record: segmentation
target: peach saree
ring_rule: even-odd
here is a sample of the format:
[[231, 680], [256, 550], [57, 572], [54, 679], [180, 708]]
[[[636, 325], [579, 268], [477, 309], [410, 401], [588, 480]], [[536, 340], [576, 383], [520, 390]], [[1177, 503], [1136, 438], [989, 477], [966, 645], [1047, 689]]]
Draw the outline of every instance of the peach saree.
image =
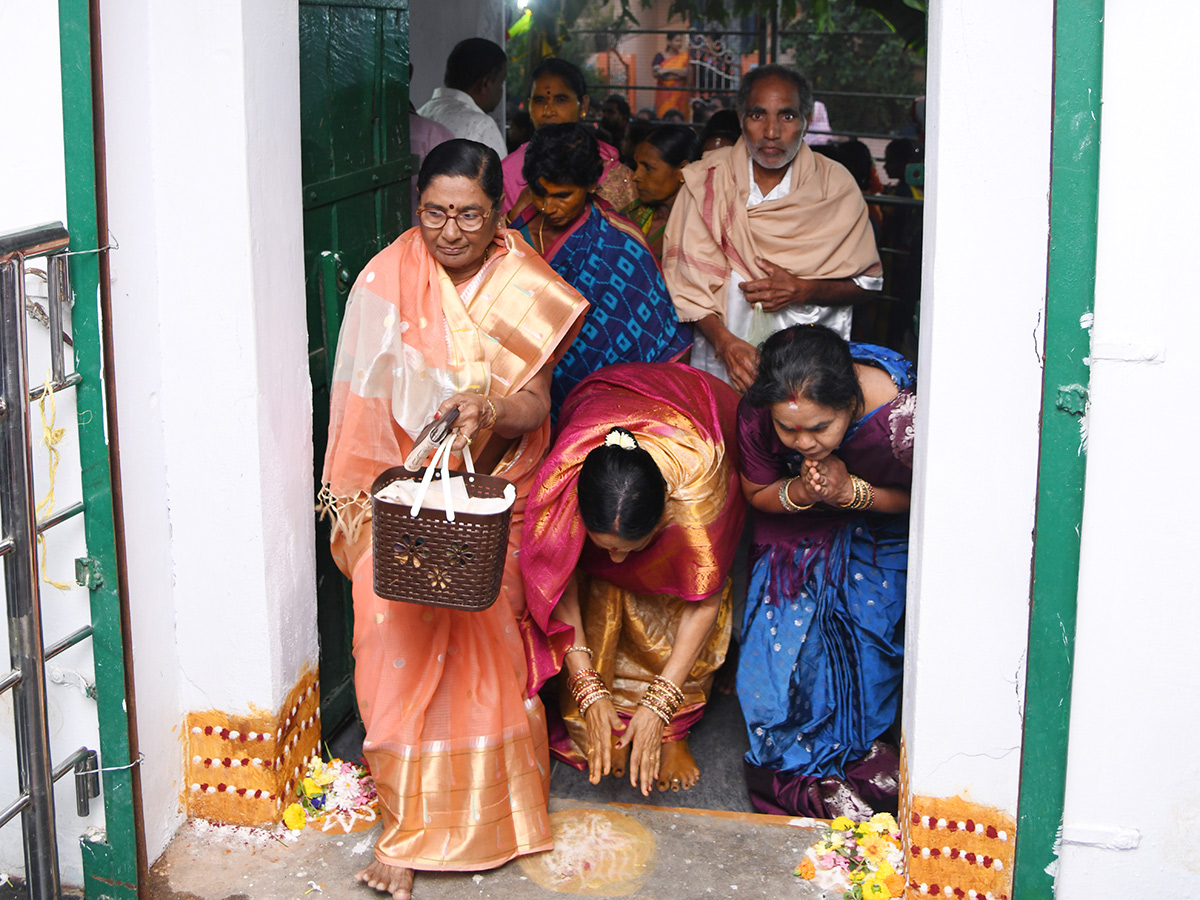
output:
[[[483, 612], [465, 612], [382, 600], [373, 592], [369, 489], [378, 472], [401, 463], [420, 429], [445, 399], [461, 390], [501, 396], [520, 390], [539, 369], [554, 362], [576, 334], [587, 305], [515, 232], [499, 233], [485, 266], [471, 282], [458, 288], [427, 250], [415, 227], [371, 260], [357, 279], [346, 311], [337, 352], [321, 506], [332, 517], [334, 558], [353, 581], [355, 682], [360, 713], [367, 730], [364, 751], [378, 787], [384, 828], [374, 852], [383, 863], [415, 869], [467, 871], [493, 868], [518, 855], [552, 847], [546, 808], [549, 776], [544, 711], [537, 697], [526, 695], [526, 659], [517, 622], [526, 608], [516, 561], [525, 496], [549, 442], [549, 423], [513, 442], [493, 472], [515, 482], [518, 492], [503, 585], [497, 603]], [[484, 432], [474, 443], [478, 454], [493, 437]], [[413, 559], [434, 572], [437, 561]]]
[[[730, 573], [746, 510], [738, 479], [735, 431], [737, 394], [714, 377], [681, 363], [630, 363], [607, 367], [582, 380], [562, 409], [554, 446], [536, 478], [525, 516], [522, 565], [531, 622], [537, 629], [529, 674], [533, 690], [561, 668], [566, 649], [576, 638], [569, 627], [550, 618], [569, 577], [572, 560], [577, 562], [586, 643], [594, 651], [593, 664], [612, 691], [618, 714], [627, 722], [650, 681], [660, 674], [673, 646], [675, 629], [685, 605], [720, 592], [723, 597], [718, 619], [683, 688], [685, 700], [664, 735], [664, 740], [681, 740], [702, 715], [715, 670], [724, 662], [731, 631]], [[650, 545], [618, 564], [588, 541], [578, 509], [576, 486], [583, 460], [614, 426], [627, 428], [654, 459], [669, 488], [663, 527]], [[568, 691], [563, 690], [563, 729], [552, 727], [552, 753], [580, 768], [585, 764], [585, 725]]]

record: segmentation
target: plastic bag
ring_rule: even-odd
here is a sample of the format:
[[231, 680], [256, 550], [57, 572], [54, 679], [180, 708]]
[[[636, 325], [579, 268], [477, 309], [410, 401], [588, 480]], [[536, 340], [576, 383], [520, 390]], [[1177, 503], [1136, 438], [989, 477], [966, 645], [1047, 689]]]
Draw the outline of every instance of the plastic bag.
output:
[[773, 314], [763, 309], [761, 301], [753, 305], [750, 327], [746, 339], [748, 343], [757, 348], [779, 329]]

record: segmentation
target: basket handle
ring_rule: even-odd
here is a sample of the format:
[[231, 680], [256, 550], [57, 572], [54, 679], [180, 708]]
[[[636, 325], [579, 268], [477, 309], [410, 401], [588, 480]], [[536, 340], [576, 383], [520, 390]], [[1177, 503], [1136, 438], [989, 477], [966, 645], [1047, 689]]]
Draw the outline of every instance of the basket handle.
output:
[[[455, 514], [451, 497], [450, 481], [451, 473], [449, 468], [450, 454], [449, 447], [453, 440], [446, 440], [437, 445], [434, 454], [427, 467], [419, 487], [415, 493], [414, 502], [409, 512], [411, 517], [417, 517], [424, 503], [435, 470], [440, 464], [442, 477], [441, 479], [446, 517], [448, 521], [455, 522]], [[475, 474], [473, 461], [468, 444], [462, 450], [467, 473]]]

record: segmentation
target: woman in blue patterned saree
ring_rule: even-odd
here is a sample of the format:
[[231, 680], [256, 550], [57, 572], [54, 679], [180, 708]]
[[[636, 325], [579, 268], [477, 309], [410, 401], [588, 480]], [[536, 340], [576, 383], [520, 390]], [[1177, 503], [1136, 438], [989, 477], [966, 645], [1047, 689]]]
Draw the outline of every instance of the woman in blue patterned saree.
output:
[[863, 820], [876, 812], [897, 810], [898, 756], [885, 737], [895, 722], [901, 691], [914, 397], [911, 363], [884, 347], [848, 343], [825, 326], [801, 325], [778, 332], [762, 345], [758, 376], [739, 406], [738, 432], [743, 490], [754, 511], [754, 534], [737, 687], [749, 734], [746, 775], [752, 801], [761, 812]]
[[535, 134], [526, 151], [523, 172], [529, 187], [511, 213], [510, 227], [518, 229], [553, 268], [591, 302], [581, 333], [554, 370], [551, 388], [551, 411], [554, 420], [568, 392], [583, 378], [603, 366], [623, 362], [659, 362], [677, 359], [691, 346], [691, 325], [680, 324], [657, 262], [637, 227], [594, 193], [603, 168], [597, 142], [590, 129], [577, 123], [542, 126]]

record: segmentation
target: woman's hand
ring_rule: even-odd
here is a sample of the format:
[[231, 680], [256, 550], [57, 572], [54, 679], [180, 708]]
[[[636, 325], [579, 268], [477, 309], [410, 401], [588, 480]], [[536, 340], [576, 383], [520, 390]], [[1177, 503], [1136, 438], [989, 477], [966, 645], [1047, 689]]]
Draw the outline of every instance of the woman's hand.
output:
[[612, 766], [612, 737], [614, 729], [619, 727], [620, 720], [610, 697], [603, 697], [590, 705], [584, 715], [587, 732], [587, 757], [589, 782], [594, 785], [599, 783], [601, 777], [610, 774]]
[[834, 506], [845, 506], [854, 500], [854, 488], [844, 462], [834, 454], [830, 454], [820, 461], [806, 460], [804, 464], [803, 482], [808, 491], [821, 502]]
[[454, 395], [439, 406], [435, 417], [440, 418], [456, 408], [460, 411], [454, 425], [455, 436], [451, 448], [454, 452], [461, 452], [464, 447], [470, 445], [481, 431], [491, 428], [495, 425], [494, 405], [489, 404], [488, 399], [478, 393], [465, 392]]
[[[521, 191], [516, 201], [509, 210], [506, 219], [506, 224], [511, 224], [517, 217], [521, 213], [530, 205], [537, 205], [537, 199], [527, 184]], [[537, 207], [540, 212], [540, 205]]]
[[629, 760], [630, 784], [639, 789], [644, 796], [648, 796], [659, 774], [665, 725], [657, 715], [646, 707], [639, 705], [634, 712], [624, 733], [617, 744], [618, 749], [631, 745]]

